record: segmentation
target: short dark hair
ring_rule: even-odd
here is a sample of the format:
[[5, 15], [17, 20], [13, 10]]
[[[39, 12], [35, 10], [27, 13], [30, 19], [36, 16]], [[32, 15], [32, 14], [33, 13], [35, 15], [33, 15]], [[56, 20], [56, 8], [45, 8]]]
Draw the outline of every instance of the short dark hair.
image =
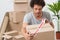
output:
[[42, 6], [43, 8], [45, 5], [45, 1], [43, 0], [31, 0], [30, 3], [31, 8], [33, 8], [35, 4], [38, 5]]

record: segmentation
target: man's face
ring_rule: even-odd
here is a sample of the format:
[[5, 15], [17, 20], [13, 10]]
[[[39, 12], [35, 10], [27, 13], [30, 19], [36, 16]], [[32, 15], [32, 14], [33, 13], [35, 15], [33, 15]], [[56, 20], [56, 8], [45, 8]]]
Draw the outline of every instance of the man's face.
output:
[[40, 16], [42, 13], [42, 6], [37, 5], [35, 4], [33, 8], [34, 14], [36, 16]]

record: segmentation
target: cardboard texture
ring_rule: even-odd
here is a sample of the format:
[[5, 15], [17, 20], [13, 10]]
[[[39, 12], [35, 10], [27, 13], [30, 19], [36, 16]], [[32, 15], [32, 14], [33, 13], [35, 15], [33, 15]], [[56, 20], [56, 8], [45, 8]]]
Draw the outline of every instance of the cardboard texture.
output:
[[3, 35], [4, 40], [13, 40], [13, 37], [8, 35]]
[[[5, 15], [5, 17], [2, 25], [2, 27], [0, 32], [0, 40], [2, 40], [2, 37], [5, 32], [7, 32], [6, 34], [8, 34], [9, 36], [15, 36], [19, 34], [16, 32], [16, 33], [8, 34], [8, 32], [15, 30], [19, 32], [21, 31], [21, 27], [22, 27], [22, 21], [23, 21], [23, 18], [26, 13], [25, 11], [12, 11], [12, 12], [8, 12], [8, 15]], [[20, 33], [19, 33], [20, 34]], [[14, 35], [13, 35], [14, 34]]]
[[23, 2], [23, 1], [27, 2], [29, 0], [13, 0], [15, 1], [19, 1]]
[[4, 35], [6, 35], [15, 36], [19, 34], [18, 32], [14, 30], [14, 31], [5, 32]]
[[5, 16], [1, 27], [0, 34], [0, 40], [2, 40], [2, 36], [6, 29], [8, 22], [8, 16]]
[[25, 40], [21, 33], [17, 31], [13, 30], [15, 31], [12, 31], [4, 33], [3, 38], [7, 40]]
[[8, 16], [5, 16], [4, 21], [3, 19], [3, 23], [1, 29], [1, 33], [4, 33], [6, 29], [8, 22]]
[[19, 4], [21, 3], [15, 4], [14, 5], [14, 10], [17, 11], [26, 11], [27, 13], [28, 9], [28, 3], [26, 2], [24, 3]]
[[[34, 40], [55, 40], [54, 34], [55, 36], [54, 31], [54, 30], [49, 23], [45, 24], [44, 23], [44, 27], [43, 25], [38, 32], [38, 34], [37, 32], [33, 39]], [[27, 26], [27, 28], [28, 32], [33, 33], [35, 32], [39, 25], [31, 25]]]
[[25, 4], [29, 2], [26, 1], [14, 1], [15, 4]]
[[13, 38], [15, 40], [25, 40], [25, 39], [22, 35], [18, 35]]
[[9, 25], [12, 31], [13, 30], [21, 31], [22, 24], [23, 18], [26, 13], [25, 11], [18, 11], [14, 12], [10, 12], [9, 15], [9, 20], [10, 20]]
[[19, 23], [23, 21], [23, 18], [26, 13], [25, 11], [12, 11], [14, 12], [9, 12], [9, 17], [10, 21], [14, 21], [12, 22], [17, 23], [19, 22]]

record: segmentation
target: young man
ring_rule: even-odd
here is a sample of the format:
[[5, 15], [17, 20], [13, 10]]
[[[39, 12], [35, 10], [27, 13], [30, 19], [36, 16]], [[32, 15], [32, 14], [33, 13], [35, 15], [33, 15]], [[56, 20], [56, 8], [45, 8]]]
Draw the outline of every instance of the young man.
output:
[[26, 27], [27, 25], [40, 24], [42, 20], [42, 19], [46, 19], [46, 22], [50, 23], [52, 26], [53, 28], [53, 25], [50, 14], [46, 12], [42, 11], [42, 10], [45, 5], [45, 4], [44, 0], [31, 0], [30, 5], [33, 10], [32, 12], [26, 14], [24, 17], [23, 23], [22, 32], [26, 40], [32, 40], [34, 35], [30, 34], [26, 31]]

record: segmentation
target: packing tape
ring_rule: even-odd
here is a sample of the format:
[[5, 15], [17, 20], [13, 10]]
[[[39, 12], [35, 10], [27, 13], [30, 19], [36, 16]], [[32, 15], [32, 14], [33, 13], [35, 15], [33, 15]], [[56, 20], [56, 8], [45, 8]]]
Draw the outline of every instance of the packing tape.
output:
[[37, 29], [34, 33], [28, 32], [31, 34], [36, 35], [40, 29], [45, 23], [45, 20], [47, 19], [42, 19], [42, 21]]

